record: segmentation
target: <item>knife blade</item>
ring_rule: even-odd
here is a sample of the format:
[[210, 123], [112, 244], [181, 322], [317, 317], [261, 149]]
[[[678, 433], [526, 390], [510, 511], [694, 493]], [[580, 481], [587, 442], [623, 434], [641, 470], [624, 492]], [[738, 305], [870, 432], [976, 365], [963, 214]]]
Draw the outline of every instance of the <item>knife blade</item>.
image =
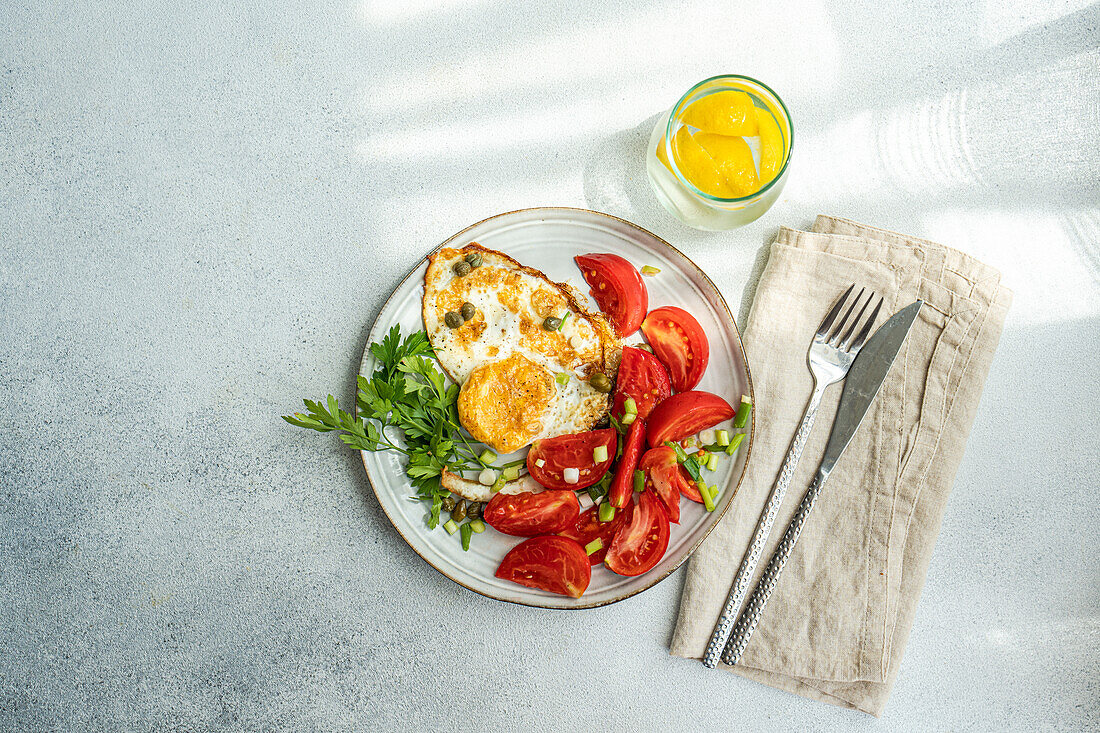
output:
[[850, 442], [881, 386], [923, 304], [920, 299], [896, 313], [876, 331], [860, 351], [853, 363], [845, 380], [834, 423], [821, 464], [821, 470], [829, 473]]

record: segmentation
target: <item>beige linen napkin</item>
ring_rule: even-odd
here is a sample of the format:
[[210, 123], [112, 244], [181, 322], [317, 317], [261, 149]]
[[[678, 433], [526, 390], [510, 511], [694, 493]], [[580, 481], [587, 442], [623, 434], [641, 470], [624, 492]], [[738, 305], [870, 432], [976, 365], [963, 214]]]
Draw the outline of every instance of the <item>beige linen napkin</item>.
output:
[[[782, 228], [773, 246], [743, 333], [753, 377], [758, 421], [747, 477], [726, 516], [690, 562], [671, 650], [675, 656], [701, 658], [811, 392], [813, 381], [806, 364], [810, 340], [835, 298], [853, 282], [885, 295], [887, 315], [920, 298], [926, 303], [864, 421], [821, 495], [739, 665], [724, 668], [765, 684], [880, 716], [896, 676], [947, 500], [1012, 297], [995, 270], [958, 251], [936, 244], [844, 220], [820, 216], [809, 233]], [[839, 385], [828, 390], [757, 573], [758, 578], [810, 482], [823, 454], [841, 391]]]

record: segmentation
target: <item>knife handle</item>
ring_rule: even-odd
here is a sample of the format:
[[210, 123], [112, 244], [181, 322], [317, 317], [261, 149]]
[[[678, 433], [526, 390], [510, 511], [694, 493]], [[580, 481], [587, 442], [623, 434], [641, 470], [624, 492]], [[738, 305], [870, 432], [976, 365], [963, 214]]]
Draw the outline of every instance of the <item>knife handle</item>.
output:
[[788, 452], [757, 525], [752, 540], [739, 568], [730, 591], [702, 660], [706, 667], [714, 669], [719, 661], [759, 563], [776, 518], [808, 438], [812, 430], [824, 387], [815, 385], [815, 390]]
[[748, 602], [747, 606], [735, 625], [721, 660], [728, 665], [734, 665], [740, 660], [755, 629], [759, 619], [777, 583], [784, 566], [791, 554], [801, 532], [803, 526], [813, 507], [815, 501], [829, 475], [827, 471], [819, 469], [789, 525], [783, 537], [772, 556]]

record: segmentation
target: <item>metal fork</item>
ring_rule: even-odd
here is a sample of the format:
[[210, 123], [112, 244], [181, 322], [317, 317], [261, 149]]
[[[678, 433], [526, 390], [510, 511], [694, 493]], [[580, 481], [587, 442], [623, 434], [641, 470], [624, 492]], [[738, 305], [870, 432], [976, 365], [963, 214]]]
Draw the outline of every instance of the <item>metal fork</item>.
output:
[[[761, 516], [748, 550], [736, 575], [728, 598], [703, 657], [703, 664], [713, 669], [720, 660], [762, 554], [782, 502], [813, 426], [822, 396], [828, 387], [844, 379], [878, 315], [884, 301], [880, 296], [869, 318], [863, 322], [863, 316], [876, 294], [870, 291], [864, 300], [865, 287], [853, 299], [849, 300], [856, 284], [852, 284], [844, 293], [824, 318], [812, 341], [808, 356], [809, 368], [814, 379], [814, 388], [804, 415]], [[731, 664], [741, 657], [742, 649], [730, 649], [723, 660]], [[853, 319], [852, 315], [862, 299], [862, 305]], [[838, 321], [838, 315], [847, 303], [847, 309]]]

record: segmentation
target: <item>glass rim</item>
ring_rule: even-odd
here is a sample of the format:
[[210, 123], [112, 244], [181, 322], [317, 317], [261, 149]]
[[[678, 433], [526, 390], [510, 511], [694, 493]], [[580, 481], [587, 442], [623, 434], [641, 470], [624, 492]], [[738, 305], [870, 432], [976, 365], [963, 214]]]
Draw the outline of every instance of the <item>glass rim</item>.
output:
[[[683, 94], [672, 108], [665, 126], [664, 142], [666, 156], [672, 172], [681, 183], [692, 193], [707, 201], [719, 203], [739, 203], [753, 200], [765, 193], [783, 177], [793, 155], [794, 145], [794, 128], [790, 113], [784, 101], [770, 86], [754, 78], [736, 74], [721, 74], [700, 81]], [[782, 110], [788, 125], [789, 135], [789, 145], [783, 165], [774, 178], [758, 190], [745, 196], [732, 198], [724, 198], [711, 195], [699, 189], [682, 174], [676, 163], [671, 144], [671, 130], [677, 111], [687, 98], [703, 85], [725, 79], [733, 79], [750, 82], [764, 89], [774, 97]]]

